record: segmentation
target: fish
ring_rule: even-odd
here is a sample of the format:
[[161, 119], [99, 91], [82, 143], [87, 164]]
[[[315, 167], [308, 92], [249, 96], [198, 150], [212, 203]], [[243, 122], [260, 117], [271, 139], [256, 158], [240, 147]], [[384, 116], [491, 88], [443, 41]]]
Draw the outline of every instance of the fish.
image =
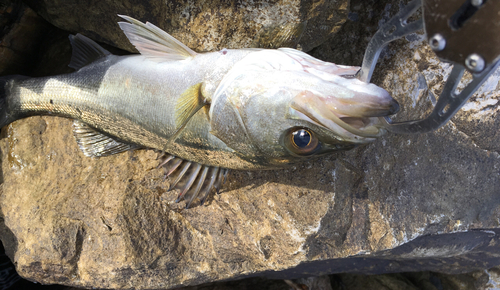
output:
[[188, 207], [195, 203], [203, 204], [214, 188], [218, 193], [230, 170], [259, 170], [278, 169], [343, 150], [348, 150], [375, 140], [386, 132], [378, 118], [397, 113], [399, 106], [386, 90], [373, 84], [360, 81], [354, 77], [360, 67], [339, 65], [320, 60], [293, 48], [266, 49], [262, 48], [228, 49], [213, 52], [197, 53], [155, 25], [123, 15], [117, 15], [126, 21], [117, 22], [122, 31], [139, 53], [125, 56], [114, 55], [92, 40], [80, 34], [69, 36], [73, 51], [69, 66], [76, 70], [70, 74], [33, 78], [22, 76], [8, 76], [0, 78], [0, 128], [20, 119], [35, 115], [52, 115], [74, 119], [73, 131], [77, 144], [86, 157], [102, 157], [136, 149], [155, 149], [163, 154], [161, 165], [171, 180], [169, 189], [179, 189], [177, 201], [185, 200]]

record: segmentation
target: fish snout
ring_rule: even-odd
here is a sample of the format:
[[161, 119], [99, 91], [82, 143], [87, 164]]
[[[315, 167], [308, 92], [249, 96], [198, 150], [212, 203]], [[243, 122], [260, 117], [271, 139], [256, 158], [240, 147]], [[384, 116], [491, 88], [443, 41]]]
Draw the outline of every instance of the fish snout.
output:
[[384, 89], [372, 84], [363, 83], [357, 80], [352, 80], [352, 84], [337, 88], [325, 98], [325, 103], [341, 117], [382, 117], [392, 115], [399, 111], [399, 103]]
[[319, 125], [326, 128], [344, 140], [356, 143], [362, 143], [370, 141], [374, 138], [379, 137], [386, 132], [381, 127], [378, 118], [394, 114], [399, 111], [399, 103], [391, 97], [389, 93], [383, 89], [372, 84], [363, 83], [359, 86], [352, 86], [348, 89], [344, 87], [337, 87], [335, 91], [325, 96], [318, 92], [314, 92], [306, 90], [299, 93], [292, 101], [291, 106], [293, 116]]
[[394, 99], [392, 97], [392, 99], [389, 105], [389, 112], [388, 110], [389, 115], [393, 115], [399, 112], [400, 108], [400, 106], [398, 102]]
[[399, 103], [387, 93], [387, 95], [382, 97], [373, 95], [362, 95], [358, 96], [351, 101], [353, 102], [341, 102], [348, 108], [341, 107], [337, 107], [337, 110], [342, 113], [344, 113], [353, 117], [383, 117], [395, 114], [399, 111], [400, 107]]

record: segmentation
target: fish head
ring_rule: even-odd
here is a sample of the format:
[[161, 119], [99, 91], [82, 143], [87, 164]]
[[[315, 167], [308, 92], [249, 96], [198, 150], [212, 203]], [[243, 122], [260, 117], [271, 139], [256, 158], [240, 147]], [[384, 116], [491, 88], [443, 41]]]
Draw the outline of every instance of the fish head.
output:
[[365, 83], [353, 77], [359, 67], [341, 66], [319, 60], [295, 49], [280, 49], [278, 50], [263, 50], [250, 54], [235, 65], [224, 78], [215, 92], [210, 110], [212, 133], [245, 158], [264, 168], [276, 168], [333, 152], [351, 149], [359, 145], [371, 142], [386, 132], [378, 118], [396, 113], [399, 107], [397, 102], [383, 89], [373, 84]]

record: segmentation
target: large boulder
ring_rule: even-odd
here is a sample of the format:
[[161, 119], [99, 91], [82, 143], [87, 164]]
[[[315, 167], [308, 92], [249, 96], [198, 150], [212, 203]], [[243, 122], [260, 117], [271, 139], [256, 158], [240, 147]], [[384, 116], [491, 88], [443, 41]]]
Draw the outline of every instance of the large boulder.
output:
[[193, 1], [127, 0], [114, 0], [94, 1], [91, 6], [86, 1], [68, 0], [63, 1], [53, 0], [25, 0], [31, 7], [48, 21], [57, 27], [75, 33], [82, 33], [94, 39], [131, 51], [135, 51], [115, 22], [123, 20], [117, 14], [129, 15], [142, 21], [148, 21], [162, 28], [191, 48], [197, 51], [212, 51], [224, 48], [237, 48], [250, 47], [258, 35], [265, 34], [267, 30], [279, 29], [281, 25], [300, 23], [307, 24], [299, 44], [307, 51], [319, 45], [339, 30], [341, 26], [346, 20], [349, 6], [349, 0], [320, 1], [281, 0], [233, 1], [211, 1], [197, 0]]
[[[162, 169], [156, 169], [158, 153], [151, 150], [139, 150], [97, 159], [87, 158], [79, 150], [73, 137], [70, 120], [48, 116], [26, 118], [3, 128], [0, 142], [2, 169], [0, 238], [21, 276], [43, 283], [56, 283], [81, 287], [159, 289], [255, 276], [288, 279], [344, 272], [372, 274], [406, 271], [436, 271], [452, 274], [485, 269], [500, 264], [500, 191], [500, 164], [498, 138], [500, 72], [496, 72], [458, 115], [440, 130], [422, 135], [387, 135], [370, 145], [279, 171], [232, 171], [222, 193], [210, 199], [206, 205], [187, 209], [173, 202], [177, 193], [167, 191], [169, 180], [164, 180]], [[429, 49], [421, 34], [413, 34], [389, 46], [385, 52], [374, 75], [374, 81], [390, 91], [403, 107], [396, 119], [420, 118], [428, 114], [451, 68], [440, 62]], [[369, 36], [375, 32], [379, 23], [398, 11], [398, 1], [370, 3], [353, 0], [350, 20], [334, 38], [315, 49], [313, 55], [342, 64], [359, 64]], [[209, 48], [222, 45], [218, 41]]]

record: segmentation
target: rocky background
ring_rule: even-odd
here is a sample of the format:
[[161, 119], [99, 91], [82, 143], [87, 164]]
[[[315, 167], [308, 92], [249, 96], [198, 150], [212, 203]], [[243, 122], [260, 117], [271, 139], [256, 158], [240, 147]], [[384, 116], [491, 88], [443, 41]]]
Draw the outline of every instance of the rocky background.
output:
[[[291, 289], [491, 289], [498, 288], [500, 256], [500, 169], [498, 125], [500, 71], [496, 72], [451, 122], [436, 132], [420, 135], [387, 135], [370, 145], [280, 171], [246, 172], [233, 171], [221, 194], [211, 198], [207, 205], [183, 210], [183, 204], [173, 204], [176, 192], [165, 192], [169, 185], [161, 170], [156, 169], [158, 154], [151, 150], [140, 150], [98, 159], [86, 158], [78, 149], [72, 135], [70, 120], [53, 117], [33, 117], [18, 121], [2, 129], [1, 152], [0, 238], [18, 273], [31, 281], [88, 288], [141, 289], [161, 289], [181, 287], [188, 289]], [[0, 23], [3, 27], [0, 46], [0, 71], [2, 75], [17, 74], [37, 76], [71, 72], [67, 66], [71, 53], [67, 33], [82, 33], [102, 43], [116, 54], [134, 52], [117, 26], [118, 13], [153, 22], [198, 52], [252, 46], [259, 35], [285, 25], [307, 23], [298, 47], [321, 59], [341, 64], [360, 65], [365, 47], [378, 27], [398, 11], [405, 2], [352, 0], [324, 1], [84, 1], [27, 0], [25, 4], [19, 1], [0, 1]], [[397, 120], [421, 118], [430, 112], [451, 68], [434, 57], [421, 34], [413, 34], [392, 44], [384, 51], [372, 81], [387, 89], [402, 105]], [[56, 289], [70, 289], [65, 286], [44, 286]]]

